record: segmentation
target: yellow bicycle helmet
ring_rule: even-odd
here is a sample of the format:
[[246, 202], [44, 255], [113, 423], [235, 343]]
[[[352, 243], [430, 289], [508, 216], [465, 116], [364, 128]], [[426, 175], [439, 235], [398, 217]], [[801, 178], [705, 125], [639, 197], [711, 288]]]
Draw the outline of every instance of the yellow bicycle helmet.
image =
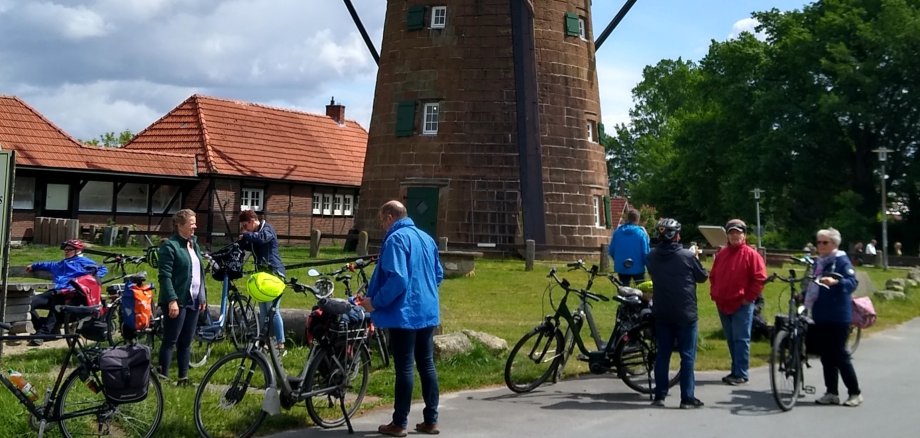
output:
[[650, 279], [637, 284], [636, 287], [638, 289], [643, 293], [643, 298], [648, 301], [652, 300], [653, 290], [653, 283]]
[[251, 275], [247, 281], [247, 287], [248, 293], [252, 299], [258, 302], [269, 302], [280, 296], [283, 292], [286, 286], [285, 282], [280, 278], [272, 274], [264, 272], [259, 272]]

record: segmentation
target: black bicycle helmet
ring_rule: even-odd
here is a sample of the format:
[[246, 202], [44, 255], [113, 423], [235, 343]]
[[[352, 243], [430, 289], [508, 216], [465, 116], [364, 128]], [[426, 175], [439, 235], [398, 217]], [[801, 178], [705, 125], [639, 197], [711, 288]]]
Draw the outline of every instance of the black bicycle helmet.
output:
[[681, 230], [681, 224], [676, 220], [672, 218], [661, 218], [656, 226], [656, 228], [660, 237], [669, 240], [673, 240], [678, 235]]

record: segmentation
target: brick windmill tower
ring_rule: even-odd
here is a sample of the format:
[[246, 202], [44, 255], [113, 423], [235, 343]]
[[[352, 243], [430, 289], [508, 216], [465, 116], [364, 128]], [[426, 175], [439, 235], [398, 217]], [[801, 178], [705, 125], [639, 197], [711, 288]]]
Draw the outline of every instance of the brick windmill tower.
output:
[[530, 238], [544, 251], [594, 250], [609, 238], [608, 180], [602, 145], [598, 141], [601, 116], [595, 59], [595, 46], [591, 36], [590, 0], [388, 0], [356, 227], [368, 231], [372, 239], [383, 237], [376, 223], [377, 208], [388, 199], [403, 200], [416, 224], [436, 238], [446, 236], [452, 249], [488, 244], [511, 250]]

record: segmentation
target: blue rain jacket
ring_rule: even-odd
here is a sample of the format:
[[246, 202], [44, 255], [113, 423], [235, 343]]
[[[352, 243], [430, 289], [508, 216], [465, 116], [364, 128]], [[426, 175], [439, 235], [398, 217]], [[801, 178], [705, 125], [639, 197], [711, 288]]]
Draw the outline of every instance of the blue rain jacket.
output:
[[97, 278], [103, 277], [107, 272], [107, 268], [86, 257], [81, 254], [59, 261], [50, 261], [36, 262], [31, 264], [32, 271], [46, 271], [52, 274], [55, 289], [70, 289], [69, 281], [86, 274], [91, 274], [95, 272]]

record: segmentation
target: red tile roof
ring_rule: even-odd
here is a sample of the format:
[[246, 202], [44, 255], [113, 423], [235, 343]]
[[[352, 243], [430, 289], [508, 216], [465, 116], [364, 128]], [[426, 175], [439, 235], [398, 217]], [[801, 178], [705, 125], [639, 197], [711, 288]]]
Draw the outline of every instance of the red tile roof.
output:
[[618, 224], [623, 222], [623, 218], [625, 214], [630, 207], [629, 203], [627, 198], [621, 197], [610, 197], [610, 206], [611, 216], [612, 220], [618, 221]]
[[326, 115], [311, 114], [245, 102], [193, 95], [159, 120], [137, 135], [126, 147], [130, 149], [151, 149], [196, 154], [199, 159], [199, 173], [251, 177], [290, 181], [357, 186], [361, 184], [368, 134], [357, 122], [348, 119], [341, 125]]
[[68, 170], [81, 170], [89, 172], [110, 172], [131, 174], [158, 175], [177, 177], [193, 177], [197, 176], [194, 156], [193, 155], [146, 151], [128, 150], [121, 148], [103, 148], [83, 144], [67, 134], [39, 113], [17, 97], [0, 95], [0, 148], [16, 151], [17, 166], [35, 167]]

